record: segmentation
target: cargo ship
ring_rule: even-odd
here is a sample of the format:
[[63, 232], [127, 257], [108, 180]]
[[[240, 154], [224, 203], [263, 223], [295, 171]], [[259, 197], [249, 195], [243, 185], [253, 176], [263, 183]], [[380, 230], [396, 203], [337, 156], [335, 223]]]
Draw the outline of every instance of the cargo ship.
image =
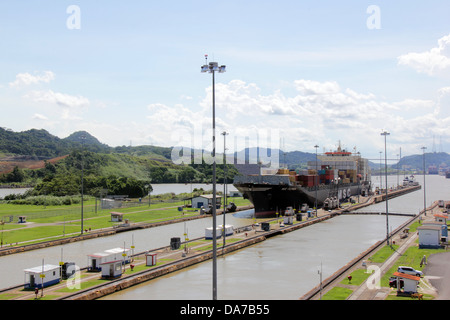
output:
[[255, 174], [239, 175], [234, 177], [233, 185], [242, 193], [244, 198], [249, 199], [254, 206], [256, 218], [273, 217], [283, 213], [289, 206], [298, 212], [307, 210], [306, 208], [317, 208], [332, 209], [338, 207], [340, 202], [353, 196], [360, 195], [368, 195], [371, 189], [371, 174], [368, 160], [361, 157], [359, 153], [354, 153], [343, 150], [339, 146], [336, 151], [328, 152], [317, 156], [317, 161], [308, 161], [308, 169], [297, 172], [283, 168], [279, 169], [259, 168], [259, 173]]

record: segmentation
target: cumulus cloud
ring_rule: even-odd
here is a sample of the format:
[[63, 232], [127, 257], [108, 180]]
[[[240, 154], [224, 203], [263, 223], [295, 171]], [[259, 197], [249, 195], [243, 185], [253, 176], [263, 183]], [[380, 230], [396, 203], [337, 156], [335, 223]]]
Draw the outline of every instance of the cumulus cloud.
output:
[[36, 120], [47, 120], [49, 119], [45, 116], [41, 114], [35, 113], [32, 118]]
[[34, 84], [43, 83], [48, 83], [53, 80], [54, 80], [55, 76], [53, 72], [49, 71], [45, 71], [42, 75], [33, 75], [29, 73], [20, 73], [16, 75], [16, 80], [12, 82], [9, 83], [10, 87], [19, 87], [26, 86]]
[[409, 66], [411, 67], [420, 73], [424, 73], [432, 76], [440, 74], [443, 72], [448, 72], [450, 69], [450, 34], [443, 37], [438, 40], [438, 46], [433, 48], [428, 51], [423, 52], [419, 53], [412, 52], [398, 57], [398, 64], [403, 65]]
[[[351, 149], [355, 146], [367, 152], [384, 148], [384, 141], [379, 137], [382, 130], [390, 131], [390, 148], [402, 148], [406, 153], [408, 144], [412, 145], [444, 130], [445, 123], [449, 123], [444, 117], [450, 101], [450, 88], [443, 88], [437, 92], [436, 100], [428, 100], [407, 98], [401, 101], [386, 101], [371, 93], [357, 92], [349, 88], [342, 88], [337, 82], [329, 81], [296, 80], [290, 84], [296, 90], [294, 94], [286, 95], [281, 90], [265, 93], [254, 83], [247, 83], [241, 80], [233, 80], [227, 83], [216, 84], [216, 131], [217, 150], [223, 150], [221, 132], [226, 131], [230, 134], [227, 139], [228, 149], [234, 150], [235, 139], [239, 144], [237, 151], [244, 147], [244, 137], [250, 137], [249, 144], [254, 147], [257, 138], [256, 131], [261, 136], [264, 130], [277, 130], [280, 137], [285, 139], [284, 147], [288, 150], [314, 151], [313, 147], [317, 142], [322, 148], [333, 149], [339, 140]], [[166, 146], [175, 145], [181, 141], [191, 145], [195, 129], [209, 145], [198, 143], [197, 147], [210, 148], [210, 132], [204, 131], [211, 128], [211, 88], [206, 88], [205, 96], [200, 102], [201, 110], [180, 105], [169, 106], [162, 104], [152, 104], [148, 106], [148, 117], [156, 142]], [[170, 141], [168, 133], [175, 139]]]
[[441, 88], [438, 92], [438, 96], [436, 109], [435, 113], [440, 119], [450, 121], [450, 87], [443, 87], [445, 88]]
[[58, 114], [62, 120], [80, 120], [82, 119], [81, 115], [86, 109], [90, 104], [89, 99], [82, 96], [75, 96], [63, 93], [55, 92], [51, 90], [42, 91], [34, 90], [27, 93], [24, 97], [33, 101], [40, 104], [41, 107], [47, 109], [49, 113]]
[[33, 90], [26, 95], [26, 97], [31, 99], [37, 102], [43, 102], [48, 103], [55, 104], [62, 107], [75, 108], [79, 108], [87, 106], [90, 104], [89, 99], [81, 96], [75, 96], [67, 94], [55, 92], [51, 90], [43, 91]]

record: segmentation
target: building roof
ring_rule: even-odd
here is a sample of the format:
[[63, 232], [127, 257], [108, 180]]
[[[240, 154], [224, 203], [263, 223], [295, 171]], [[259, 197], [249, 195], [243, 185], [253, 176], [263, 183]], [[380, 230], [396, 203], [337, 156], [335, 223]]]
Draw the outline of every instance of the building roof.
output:
[[447, 214], [439, 213], [441, 214], [437, 213], [439, 214], [434, 214], [435, 217], [438, 217], [448, 219], [448, 215]]
[[420, 281], [420, 277], [407, 274], [398, 272], [395, 272], [393, 275], [397, 277], [398, 277], [411, 280]]
[[122, 260], [117, 260], [113, 261], [110, 261], [101, 263], [100, 265], [108, 264], [121, 263], [122, 263]]
[[443, 224], [429, 224], [427, 225], [423, 225], [418, 227], [417, 230], [433, 230], [440, 231], [442, 227], [440, 226]]
[[[212, 199], [213, 197], [213, 195], [211, 194], [208, 194], [204, 195], [200, 195], [196, 197], [194, 197], [191, 199], [201, 197], [209, 199]], [[217, 195], [216, 194], [216, 198], [220, 198], [223, 196]]]
[[116, 215], [120, 216], [124, 215], [124, 213], [116, 212], [110, 212], [111, 215]]
[[117, 247], [119, 248], [108, 249], [110, 250], [105, 250], [105, 252], [110, 254], [117, 253], [122, 253], [132, 250], [129, 248]]
[[111, 255], [111, 253], [107, 253], [104, 252], [100, 253], [88, 254], [88, 257], [93, 257], [98, 258], [105, 257]]
[[57, 269], [61, 268], [60, 267], [60, 266], [48, 264], [43, 265], [45, 266], [39, 266], [27, 269], [24, 269], [25, 272], [32, 273], [40, 273], [49, 271]]

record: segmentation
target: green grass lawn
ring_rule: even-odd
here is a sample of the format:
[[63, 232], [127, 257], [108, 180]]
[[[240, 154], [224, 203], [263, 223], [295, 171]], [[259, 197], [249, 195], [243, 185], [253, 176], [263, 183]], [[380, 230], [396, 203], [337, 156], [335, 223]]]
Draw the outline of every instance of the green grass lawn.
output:
[[322, 296], [322, 300], [346, 300], [350, 295], [353, 291], [350, 289], [342, 287], [334, 287], [325, 294]]
[[[24, 205], [0, 203], [0, 219], [7, 221], [7, 217], [12, 216], [25, 215], [29, 228], [22, 224], [18, 224], [17, 221], [0, 225], [0, 236], [4, 247], [7, 244], [13, 244], [51, 237], [55, 237], [72, 236], [81, 233], [81, 205], [77, 204], [62, 206], [50, 206]], [[184, 210], [184, 214], [177, 208], [184, 205], [184, 201], [154, 203], [149, 206], [144, 200], [141, 205], [127, 208], [95, 210], [95, 200], [89, 200], [84, 202], [83, 211], [83, 229], [94, 230], [112, 227], [120, 223], [111, 221], [110, 211], [125, 213], [124, 219], [128, 219], [130, 223], [145, 222], [155, 222], [176, 219], [188, 216], [198, 215], [199, 211]], [[232, 197], [228, 202], [233, 202], [238, 206], [248, 205], [252, 203], [245, 199]], [[50, 223], [58, 223], [57, 225], [47, 226], [38, 224], [48, 224]]]

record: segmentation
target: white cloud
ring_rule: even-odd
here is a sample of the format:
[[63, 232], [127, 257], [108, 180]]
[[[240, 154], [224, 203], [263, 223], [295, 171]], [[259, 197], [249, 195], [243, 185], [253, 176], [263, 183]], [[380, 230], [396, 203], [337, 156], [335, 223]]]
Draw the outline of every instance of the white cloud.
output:
[[43, 82], [44, 83], [48, 83], [52, 80], [54, 80], [55, 76], [53, 72], [49, 71], [45, 71], [43, 75], [33, 75], [29, 73], [20, 73], [16, 75], [16, 80], [14, 81], [9, 83], [10, 87], [20, 87], [29, 85], [36, 84]]
[[49, 119], [45, 116], [41, 114], [35, 113], [32, 118], [36, 120], [47, 120]]
[[438, 96], [436, 110], [435, 112], [437, 116], [441, 119], [446, 119], [450, 121], [450, 87], [443, 87], [445, 88], [441, 88], [438, 92]]
[[[355, 146], [369, 157], [384, 149], [384, 140], [379, 136], [383, 129], [391, 133], [388, 147], [392, 153], [401, 147], [405, 154], [410, 150], [415, 153], [416, 143], [424, 143], [434, 135], [447, 135], [445, 127], [450, 122], [450, 118], [443, 118], [450, 102], [450, 88], [443, 88], [437, 92], [436, 100], [428, 100], [407, 98], [401, 101], [385, 101], [371, 93], [361, 93], [348, 88], [342, 88], [337, 82], [331, 81], [322, 82], [307, 80], [298, 80], [291, 83], [298, 92], [288, 96], [277, 90], [265, 95], [257, 84], [237, 80], [216, 84], [216, 132], [217, 150], [223, 150], [223, 140], [219, 133], [225, 130], [230, 134], [227, 140], [228, 148], [234, 151], [234, 139], [238, 140], [238, 150], [244, 147], [244, 138], [250, 136], [250, 146], [255, 146], [257, 130], [278, 130], [280, 137], [285, 139], [285, 150], [299, 150], [313, 152], [315, 143], [327, 150], [334, 148], [339, 140], [350, 149]], [[174, 145], [173, 137], [191, 143], [192, 129], [197, 126], [204, 130], [211, 129], [211, 88], [206, 88], [204, 99], [200, 101], [201, 111], [195, 111], [182, 105], [169, 106], [162, 104], [151, 104], [148, 108], [150, 113], [147, 118], [154, 141], [161, 145], [168, 146]], [[203, 133], [207, 145], [199, 145], [207, 149], [211, 147], [209, 133]]]
[[416, 53], [414, 52], [399, 56], [398, 59], [398, 64], [403, 65], [409, 66], [411, 67], [420, 73], [425, 73], [431, 76], [442, 74], [444, 72], [448, 72], [450, 69], [450, 34], [443, 37], [438, 40], [438, 46], [427, 51], [420, 53]]
[[33, 90], [24, 95], [24, 97], [31, 100], [36, 103], [38, 108], [47, 110], [47, 114], [59, 115], [60, 119], [65, 120], [81, 120], [82, 118], [81, 114], [86, 111], [90, 103], [89, 99], [82, 96], [77, 96], [56, 92], [49, 90], [43, 91]]
[[26, 95], [26, 97], [31, 99], [37, 102], [41, 102], [55, 104], [62, 107], [75, 108], [79, 108], [88, 106], [90, 104], [89, 99], [81, 96], [74, 96], [62, 93], [55, 92], [51, 90], [41, 91], [33, 90]]

